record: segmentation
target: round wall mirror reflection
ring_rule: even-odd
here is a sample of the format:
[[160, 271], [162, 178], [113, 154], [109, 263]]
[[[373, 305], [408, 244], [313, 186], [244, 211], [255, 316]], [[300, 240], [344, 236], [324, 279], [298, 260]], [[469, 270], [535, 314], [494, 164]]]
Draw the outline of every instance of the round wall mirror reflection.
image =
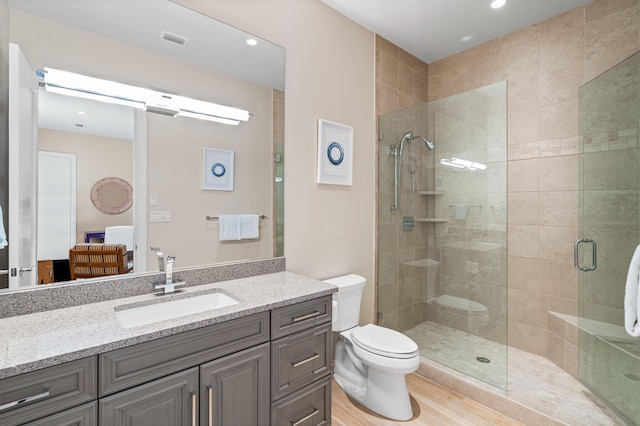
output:
[[133, 187], [126, 181], [117, 177], [107, 177], [100, 180], [94, 184], [91, 190], [91, 200], [94, 206], [103, 213], [110, 214], [119, 214], [125, 212], [132, 206], [133, 200]]

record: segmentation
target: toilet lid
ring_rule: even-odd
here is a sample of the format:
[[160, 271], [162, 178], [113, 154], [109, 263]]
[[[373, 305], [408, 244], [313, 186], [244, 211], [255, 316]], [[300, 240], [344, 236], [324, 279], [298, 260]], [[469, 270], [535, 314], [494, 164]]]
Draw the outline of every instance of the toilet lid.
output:
[[368, 324], [352, 331], [352, 341], [357, 345], [363, 349], [378, 355], [394, 358], [412, 358], [418, 354], [418, 346], [413, 340], [399, 332], [372, 324]]

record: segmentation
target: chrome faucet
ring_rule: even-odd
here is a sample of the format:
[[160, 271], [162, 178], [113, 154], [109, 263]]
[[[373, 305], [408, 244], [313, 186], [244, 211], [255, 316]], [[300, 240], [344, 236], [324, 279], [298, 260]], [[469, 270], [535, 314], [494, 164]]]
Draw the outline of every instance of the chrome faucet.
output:
[[161, 272], [165, 272], [165, 279], [164, 283], [155, 284], [154, 288], [157, 290], [163, 290], [163, 294], [170, 294], [174, 293], [176, 286], [181, 286], [185, 284], [185, 281], [177, 282], [173, 282], [173, 264], [175, 260], [175, 256], [167, 256], [166, 267], [166, 272], [165, 269], [165, 264], [163, 254], [159, 248], [155, 247], [151, 247], [151, 250], [155, 252], [158, 258], [159, 270]]

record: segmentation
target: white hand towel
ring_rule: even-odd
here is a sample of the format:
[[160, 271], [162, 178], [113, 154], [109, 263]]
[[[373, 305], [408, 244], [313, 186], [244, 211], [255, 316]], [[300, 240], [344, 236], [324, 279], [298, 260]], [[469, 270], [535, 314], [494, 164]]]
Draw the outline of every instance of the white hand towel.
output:
[[639, 301], [640, 271], [640, 244], [635, 250], [629, 266], [626, 283], [624, 303], [624, 310], [625, 328], [628, 334], [635, 337], [640, 336], [640, 305]]
[[219, 218], [219, 241], [229, 241], [240, 240], [242, 237], [242, 223], [240, 215], [220, 215]]
[[241, 215], [241, 239], [255, 239], [259, 238], [259, 216], [255, 214], [248, 215]]
[[454, 207], [454, 219], [465, 219], [467, 218], [468, 210], [468, 205], [466, 204], [456, 204]]
[[4, 226], [2, 209], [0, 206], [0, 249], [4, 249], [8, 244], [8, 243]]

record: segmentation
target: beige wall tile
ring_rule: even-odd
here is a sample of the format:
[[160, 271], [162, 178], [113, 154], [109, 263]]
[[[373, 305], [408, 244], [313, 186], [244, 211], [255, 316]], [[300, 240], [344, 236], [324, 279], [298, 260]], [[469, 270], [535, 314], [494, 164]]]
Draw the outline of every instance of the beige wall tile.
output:
[[540, 73], [540, 105], [545, 106], [570, 101], [578, 101], [578, 90], [584, 80], [584, 65], [581, 60], [560, 69], [555, 69], [545, 70]]
[[398, 88], [399, 69], [399, 65], [398, 60], [391, 57], [383, 53], [380, 56], [380, 73], [379, 77], [380, 83], [388, 86], [392, 88]]
[[598, 0], [588, 3], [585, 7], [585, 18], [587, 22], [595, 20], [614, 13], [622, 11], [628, 8], [634, 7], [638, 5], [637, 0]]
[[578, 221], [578, 191], [560, 191], [556, 192], [539, 192], [539, 224], [553, 226], [575, 226]]
[[519, 144], [539, 141], [540, 137], [540, 109], [535, 109], [510, 112], [508, 118], [508, 140], [509, 148], [514, 144]]
[[637, 4], [618, 12], [587, 22], [585, 37], [586, 49], [585, 80], [589, 81], [634, 53], [640, 49], [640, 39], [638, 22], [639, 8]]
[[539, 254], [541, 259], [546, 259], [569, 263], [573, 261], [573, 244], [577, 238], [578, 232], [577, 226], [573, 227], [551, 226], [540, 226], [539, 235]]
[[532, 291], [537, 291], [540, 287], [541, 264], [541, 260], [533, 258], [526, 258], [513, 256], [509, 256], [508, 261], [508, 279], [509, 291], [514, 288]]
[[513, 192], [508, 194], [508, 205], [509, 223], [516, 225], [536, 225], [540, 224], [540, 217], [539, 212], [540, 208], [538, 192]]
[[515, 161], [509, 162], [508, 169], [508, 192], [518, 192], [539, 191], [539, 158], [527, 160]]
[[508, 225], [508, 252], [509, 256], [513, 256], [531, 258], [538, 258], [539, 254], [539, 245], [538, 226], [522, 225]]
[[579, 134], [578, 107], [578, 101], [569, 101], [567, 102], [559, 103], [546, 106], [540, 108], [540, 128], [539, 135], [540, 139], [553, 139], [563, 137], [576, 136]]
[[541, 31], [540, 36], [540, 70], [547, 71], [557, 69], [562, 69], [573, 65], [577, 63], [583, 63], [585, 54], [585, 47], [584, 27], [580, 26], [559, 34], [547, 35]]
[[545, 38], [549, 38], [559, 36], [568, 31], [574, 29], [579, 28], [584, 26], [585, 14], [585, 9], [580, 7], [568, 11], [564, 13], [549, 19], [539, 24], [541, 34], [543, 34]]
[[540, 184], [539, 189], [542, 191], [569, 191], [578, 190], [578, 155], [563, 156], [542, 158], [539, 161]]

